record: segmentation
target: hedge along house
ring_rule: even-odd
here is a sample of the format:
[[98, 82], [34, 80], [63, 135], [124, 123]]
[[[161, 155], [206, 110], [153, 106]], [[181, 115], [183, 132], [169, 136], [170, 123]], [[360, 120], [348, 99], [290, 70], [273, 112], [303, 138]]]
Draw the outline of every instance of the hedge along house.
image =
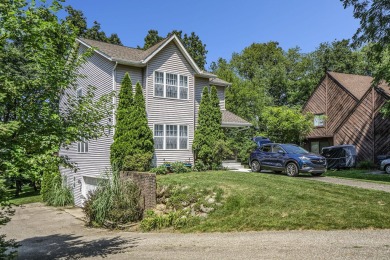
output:
[[380, 111], [382, 107], [390, 98], [390, 89], [388, 85], [382, 83], [377, 86], [372, 85], [373, 77], [332, 72], [328, 71], [303, 108], [303, 112], [310, 112], [314, 114], [314, 125], [315, 127], [307, 137], [305, 148], [315, 153], [320, 153], [322, 148], [326, 146], [346, 144], [352, 144], [356, 146], [358, 155], [358, 161], [367, 160], [375, 161], [376, 156], [387, 153], [390, 149], [390, 120], [383, 117]]
[[[148, 123], [154, 134], [155, 152], [153, 161], [154, 165], [160, 165], [165, 162], [184, 161], [193, 163], [192, 145], [202, 91], [205, 86], [213, 85], [217, 88], [222, 115], [222, 127], [241, 127], [250, 126], [248, 122], [230, 112], [225, 109], [225, 89], [230, 84], [209, 73], [201, 70], [187, 52], [177, 36], [173, 35], [146, 50], [132, 48], [86, 39], [78, 39], [80, 53], [94, 47], [94, 53], [80, 69], [79, 73], [85, 76], [78, 78], [77, 84], [79, 88], [73, 95], [82, 95], [89, 84], [96, 87], [96, 98], [113, 91], [119, 93], [121, 82], [126, 72], [130, 75], [133, 86], [140, 81], [144, 91]], [[110, 169], [110, 147], [113, 141], [113, 130], [101, 138], [73, 144], [67, 149], [61, 149], [60, 155], [67, 156], [73, 162], [77, 164], [78, 172], [68, 169], [61, 169], [62, 174], [66, 175], [69, 184], [74, 190], [76, 204], [81, 206], [89, 191], [94, 189], [105, 170]], [[105, 122], [115, 124], [115, 110], [112, 116]], [[118, 100], [114, 98], [112, 103], [117, 104]]]

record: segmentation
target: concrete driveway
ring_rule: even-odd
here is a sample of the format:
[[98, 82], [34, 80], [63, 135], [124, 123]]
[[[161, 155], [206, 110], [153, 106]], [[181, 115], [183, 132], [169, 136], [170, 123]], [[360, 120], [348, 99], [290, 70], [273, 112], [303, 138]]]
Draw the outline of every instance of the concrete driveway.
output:
[[22, 246], [19, 249], [19, 259], [165, 259], [323, 259], [389, 259], [390, 253], [390, 230], [357, 230], [335, 231], [288, 231], [224, 233], [181, 234], [177, 233], [141, 233], [125, 232], [86, 228], [83, 222], [67, 212], [40, 204], [31, 204], [17, 208], [16, 213], [11, 222], [1, 229], [1, 233], [5, 233], [8, 238], [16, 238]]

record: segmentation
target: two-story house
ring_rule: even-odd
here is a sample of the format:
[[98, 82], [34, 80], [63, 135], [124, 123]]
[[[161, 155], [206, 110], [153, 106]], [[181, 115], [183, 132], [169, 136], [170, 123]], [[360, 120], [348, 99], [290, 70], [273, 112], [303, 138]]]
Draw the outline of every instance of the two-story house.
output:
[[[219, 79], [214, 75], [200, 69], [188, 53], [176, 35], [172, 35], [146, 50], [137, 49], [86, 39], [78, 39], [79, 46], [81, 52], [94, 48], [93, 54], [79, 70], [79, 74], [86, 76], [78, 78], [77, 83], [79, 88], [74, 95], [81, 95], [88, 85], [96, 86], [96, 98], [113, 91], [119, 93], [120, 85], [125, 73], [129, 73], [133, 84], [140, 82], [143, 87], [145, 98], [148, 123], [154, 134], [155, 147], [154, 164], [160, 166], [163, 162], [186, 161], [193, 161], [192, 145], [202, 91], [205, 86], [215, 85], [217, 89], [222, 113], [222, 127], [235, 127], [250, 126], [248, 122], [230, 112], [225, 109], [225, 88], [229, 86], [229, 83]], [[61, 169], [61, 173], [67, 176], [68, 184], [74, 189], [75, 201], [76, 205], [81, 205], [89, 190], [94, 189], [99, 179], [110, 166], [110, 147], [113, 141], [113, 133], [111, 132], [101, 138], [73, 144], [67, 149], [61, 149], [60, 154], [64, 156], [68, 156], [71, 161], [77, 164], [78, 169], [75, 173], [72, 169]], [[115, 123], [115, 110], [111, 119], [107, 117], [107, 122]], [[117, 104], [118, 100], [114, 98], [113, 103]]]
[[376, 157], [381, 154], [386, 154], [390, 149], [390, 120], [386, 118], [380, 113], [380, 109], [390, 98], [390, 90], [389, 86], [383, 83], [376, 86], [372, 85], [373, 77], [332, 72], [328, 71], [303, 108], [303, 112], [310, 112], [314, 114], [314, 128], [307, 137], [305, 148], [315, 153], [320, 153], [322, 148], [326, 146], [346, 144], [351, 144], [355, 145], [357, 149], [358, 161], [367, 160], [375, 161]]

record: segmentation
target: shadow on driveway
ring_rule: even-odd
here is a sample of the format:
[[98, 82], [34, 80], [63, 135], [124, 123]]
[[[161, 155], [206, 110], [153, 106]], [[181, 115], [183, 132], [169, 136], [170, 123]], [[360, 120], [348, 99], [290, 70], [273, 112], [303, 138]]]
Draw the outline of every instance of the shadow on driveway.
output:
[[18, 251], [18, 259], [76, 259], [90, 257], [106, 257], [115, 254], [122, 253], [127, 249], [133, 248], [137, 246], [138, 242], [142, 238], [128, 238], [124, 239], [118, 236], [114, 237], [88, 241], [88, 239], [82, 236], [58, 234], [53, 235], [30, 238], [18, 241], [21, 246]]

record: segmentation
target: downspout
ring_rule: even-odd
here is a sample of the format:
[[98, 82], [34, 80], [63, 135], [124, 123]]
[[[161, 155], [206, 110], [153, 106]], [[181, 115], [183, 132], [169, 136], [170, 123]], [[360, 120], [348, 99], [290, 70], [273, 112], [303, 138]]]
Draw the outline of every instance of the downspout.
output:
[[112, 117], [113, 135], [114, 137], [115, 130], [116, 120], [115, 122], [116, 116], [115, 117], [116, 107], [116, 94], [117, 96], [116, 89], [116, 70], [118, 63], [119, 62], [115, 62], [115, 64], [112, 70], [112, 77], [113, 81], [112, 86], [112, 90], [114, 94], [114, 95], [112, 99], [113, 106]]

